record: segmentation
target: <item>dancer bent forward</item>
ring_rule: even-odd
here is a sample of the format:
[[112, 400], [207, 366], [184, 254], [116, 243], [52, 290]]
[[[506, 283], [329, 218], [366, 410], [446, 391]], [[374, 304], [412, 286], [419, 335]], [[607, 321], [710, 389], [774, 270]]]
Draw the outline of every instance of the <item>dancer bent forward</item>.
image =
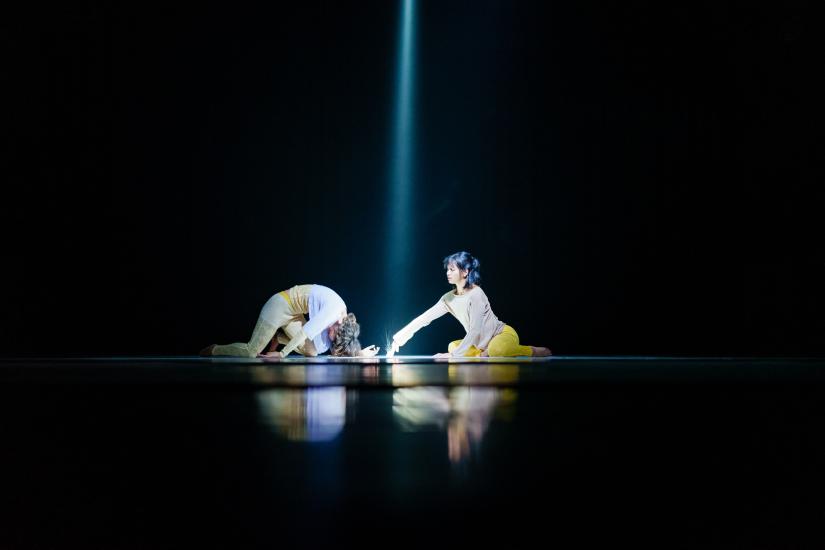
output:
[[[347, 313], [346, 305], [339, 295], [330, 288], [320, 285], [298, 285], [274, 295], [264, 304], [249, 342], [224, 345], [211, 345], [201, 351], [201, 355], [256, 357], [270, 344], [269, 352], [264, 355], [276, 359], [286, 356], [295, 351], [305, 356], [315, 356], [329, 350], [332, 356], [374, 356], [379, 350], [372, 345], [362, 350], [358, 339], [360, 328], [353, 313]], [[281, 351], [275, 351], [279, 343], [285, 345]]]

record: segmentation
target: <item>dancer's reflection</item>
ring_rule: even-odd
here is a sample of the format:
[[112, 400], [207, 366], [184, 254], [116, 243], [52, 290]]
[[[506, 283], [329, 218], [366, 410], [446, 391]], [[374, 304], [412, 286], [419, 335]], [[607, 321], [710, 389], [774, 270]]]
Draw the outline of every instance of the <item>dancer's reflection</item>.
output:
[[328, 441], [335, 438], [342, 430], [346, 420], [347, 391], [345, 387], [316, 387], [304, 389], [270, 389], [257, 394], [259, 408], [262, 420], [272, 427], [280, 434], [293, 441], [308, 441], [313, 442]]
[[399, 388], [394, 392], [393, 411], [405, 429], [415, 431], [432, 427], [447, 431], [448, 456], [451, 462], [457, 463], [470, 456], [473, 451], [477, 451], [494, 413], [514, 401], [515, 393], [511, 390], [482, 387], [459, 387], [450, 389], [438, 387], [416, 387], [412, 388]]

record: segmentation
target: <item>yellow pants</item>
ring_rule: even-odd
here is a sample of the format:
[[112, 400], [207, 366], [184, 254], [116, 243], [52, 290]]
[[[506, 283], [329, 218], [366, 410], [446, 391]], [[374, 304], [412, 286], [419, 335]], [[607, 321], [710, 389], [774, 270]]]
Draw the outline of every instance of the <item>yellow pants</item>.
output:
[[[532, 348], [529, 346], [519, 345], [519, 339], [518, 335], [514, 329], [508, 325], [505, 325], [504, 330], [490, 340], [487, 350], [490, 357], [532, 356]], [[474, 346], [471, 346], [464, 355], [468, 357], [478, 357], [483, 352]], [[453, 353], [451, 352], [461, 344], [461, 340], [451, 342], [448, 346], [448, 352]]]

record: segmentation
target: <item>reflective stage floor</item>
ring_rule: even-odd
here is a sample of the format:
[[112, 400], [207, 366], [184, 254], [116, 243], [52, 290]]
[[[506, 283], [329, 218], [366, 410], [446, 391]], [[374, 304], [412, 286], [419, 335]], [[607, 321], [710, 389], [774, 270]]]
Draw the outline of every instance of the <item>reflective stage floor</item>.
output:
[[668, 548], [820, 548], [825, 541], [825, 359], [554, 358], [449, 362], [423, 357], [377, 358], [371, 361], [291, 360], [280, 362], [190, 357], [0, 359], [0, 467], [0, 548], [173, 548], [190, 547], [253, 548], [340, 546], [514, 547], [532, 545], [570, 547], [624, 542]]

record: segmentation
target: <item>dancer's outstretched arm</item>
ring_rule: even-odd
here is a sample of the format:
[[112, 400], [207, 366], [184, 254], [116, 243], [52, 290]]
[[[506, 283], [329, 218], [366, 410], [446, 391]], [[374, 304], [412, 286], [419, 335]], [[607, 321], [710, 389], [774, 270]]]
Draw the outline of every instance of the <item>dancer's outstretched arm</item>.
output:
[[442, 298], [437, 303], [417, 317], [393, 336], [393, 340], [388, 355], [392, 356], [402, 346], [407, 343], [418, 330], [428, 325], [434, 320], [449, 312]]

